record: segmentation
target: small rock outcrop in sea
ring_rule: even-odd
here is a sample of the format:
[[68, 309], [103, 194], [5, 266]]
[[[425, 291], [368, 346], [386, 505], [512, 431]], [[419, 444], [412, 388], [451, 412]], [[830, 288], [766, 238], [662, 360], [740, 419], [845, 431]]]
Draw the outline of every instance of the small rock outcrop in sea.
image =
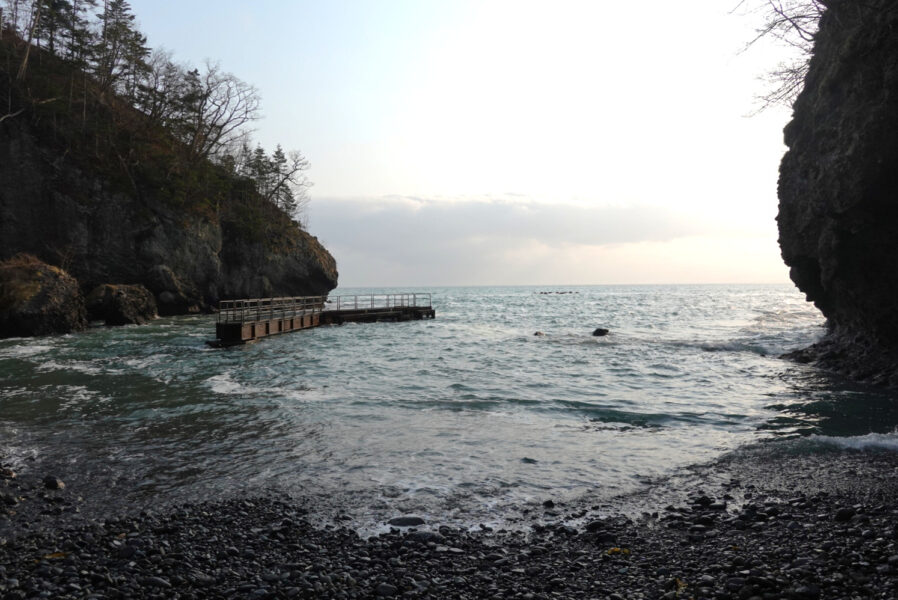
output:
[[63, 270], [46, 264], [29, 255], [19, 255], [0, 264], [0, 337], [31, 336], [74, 332], [87, 328], [87, 314], [83, 298], [76, 280]]
[[607, 336], [610, 332], [608, 329], [604, 328], [597, 328], [593, 331], [592, 335], [598, 337]]
[[871, 0], [863, 3], [827, 1], [816, 39], [804, 90], [795, 104], [793, 119], [785, 130], [785, 141], [789, 149], [781, 162], [779, 184], [779, 243], [792, 280], [827, 317], [830, 332], [823, 342], [794, 356], [802, 361], [814, 361], [856, 379], [898, 386], [898, 311], [894, 310], [898, 287], [898, 75], [898, 4], [890, 0]]
[[157, 311], [156, 302], [151, 292], [141, 285], [121, 285], [105, 284], [95, 288], [86, 298], [86, 306], [90, 320], [103, 320], [108, 325], [144, 324], [157, 317]]

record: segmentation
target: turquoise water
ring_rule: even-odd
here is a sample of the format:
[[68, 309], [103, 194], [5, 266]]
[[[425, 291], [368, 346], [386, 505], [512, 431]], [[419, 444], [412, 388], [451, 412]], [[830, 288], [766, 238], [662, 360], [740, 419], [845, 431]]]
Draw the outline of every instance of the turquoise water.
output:
[[[823, 333], [823, 319], [792, 286], [597, 286], [593, 287], [433, 288], [436, 320], [333, 326], [293, 333], [225, 351], [205, 346], [214, 333], [214, 316], [164, 318], [142, 327], [98, 328], [76, 335], [0, 341], [0, 456], [22, 468], [57, 473], [78, 493], [106, 504], [155, 505], [273, 488], [315, 499], [318, 506], [373, 522], [398, 512], [419, 512], [445, 521], [476, 522], [500, 519], [503, 510], [548, 498], [613, 497], [684, 466], [709, 460], [743, 445], [768, 439], [809, 435], [894, 442], [898, 413], [889, 397], [777, 358], [780, 353], [809, 345]], [[609, 327], [609, 337], [592, 337], [595, 327]]]

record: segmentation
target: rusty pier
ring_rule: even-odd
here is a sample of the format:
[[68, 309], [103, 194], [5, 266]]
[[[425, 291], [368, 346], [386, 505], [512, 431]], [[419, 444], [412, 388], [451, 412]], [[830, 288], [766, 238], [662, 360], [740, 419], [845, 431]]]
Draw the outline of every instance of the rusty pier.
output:
[[265, 337], [325, 325], [353, 322], [404, 321], [436, 317], [430, 293], [404, 293], [400, 294], [372, 294], [334, 297], [318, 296], [229, 300], [220, 301], [216, 327], [216, 340], [208, 342], [211, 346], [222, 347], [249, 343]]

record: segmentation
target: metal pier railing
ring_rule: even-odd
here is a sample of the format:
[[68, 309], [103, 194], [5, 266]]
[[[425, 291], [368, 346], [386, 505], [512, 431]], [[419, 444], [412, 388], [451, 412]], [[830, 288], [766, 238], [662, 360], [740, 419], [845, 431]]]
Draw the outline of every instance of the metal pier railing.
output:
[[401, 293], [389, 294], [342, 295], [333, 297], [315, 296], [220, 300], [216, 328], [216, 340], [210, 343], [216, 346], [227, 346], [251, 342], [263, 337], [328, 324], [341, 324], [347, 322], [402, 321], [435, 317], [431, 293]]

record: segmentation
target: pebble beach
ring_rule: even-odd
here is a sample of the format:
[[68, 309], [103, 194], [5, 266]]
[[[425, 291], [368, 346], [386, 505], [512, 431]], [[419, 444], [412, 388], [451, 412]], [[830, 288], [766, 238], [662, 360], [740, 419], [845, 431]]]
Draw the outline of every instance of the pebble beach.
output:
[[0, 598], [271, 598], [556, 598], [737, 599], [896, 598], [898, 578], [898, 455], [883, 450], [844, 450], [824, 456], [771, 453], [767, 444], [764, 461], [753, 455], [730, 456], [691, 469], [687, 476], [660, 482], [647, 494], [620, 499], [615, 508], [545, 500], [539, 511], [519, 516], [520, 528], [496, 530], [486, 527], [461, 529], [398, 514], [389, 530], [373, 535], [358, 532], [349, 516], [334, 514], [324, 518], [306, 501], [273, 493], [131, 513], [125, 506], [105, 518], [83, 517], [95, 513], [76, 496], [77, 474], [66, 474], [75, 485], [66, 485], [61, 477], [4, 470], [0, 489]]

